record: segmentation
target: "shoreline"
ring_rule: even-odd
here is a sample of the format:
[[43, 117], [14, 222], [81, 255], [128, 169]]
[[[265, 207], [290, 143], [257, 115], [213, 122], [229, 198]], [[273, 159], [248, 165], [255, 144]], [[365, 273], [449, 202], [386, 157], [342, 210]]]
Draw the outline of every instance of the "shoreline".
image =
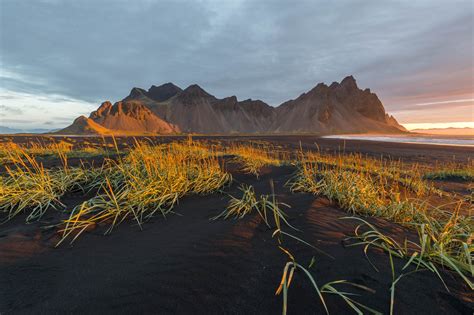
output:
[[405, 137], [400, 136], [380, 135], [366, 135], [362, 136], [358, 135], [354, 135], [338, 135], [322, 136], [321, 138], [329, 139], [352, 140], [374, 141], [377, 142], [402, 143], [411, 144], [430, 145], [434, 145], [464, 147], [474, 147], [474, 138], [445, 137], [438, 137], [434, 135], [429, 137], [425, 136], [418, 136], [412, 135]]

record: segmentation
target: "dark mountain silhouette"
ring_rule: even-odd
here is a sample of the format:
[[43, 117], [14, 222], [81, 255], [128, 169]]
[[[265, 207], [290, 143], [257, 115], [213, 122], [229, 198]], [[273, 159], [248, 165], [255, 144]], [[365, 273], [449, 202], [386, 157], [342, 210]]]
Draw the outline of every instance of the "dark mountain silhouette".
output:
[[134, 99], [132, 100], [142, 99], [146, 99], [157, 102], [161, 102], [165, 101], [174, 96], [182, 92], [182, 89], [172, 83], [168, 83], [158, 86], [152, 85], [148, 91], [140, 88], [133, 88], [128, 96], [123, 100], [127, 100]]
[[[152, 133], [165, 134], [182, 132], [187, 133], [292, 133], [300, 132], [311, 133], [364, 133], [368, 132], [387, 133], [394, 133], [407, 131], [392, 116], [388, 115], [378, 97], [368, 89], [364, 90], [359, 89], [354, 78], [350, 75], [339, 83], [335, 82], [328, 86], [321, 83], [308, 92], [275, 108], [259, 100], [250, 100], [238, 101], [235, 96], [219, 99], [207, 92], [198, 85], [192, 85], [183, 90], [171, 83], [151, 87], [148, 91], [140, 88], [133, 88], [128, 96], [113, 105], [109, 102], [105, 102], [95, 111], [88, 118], [96, 124], [114, 132]], [[64, 130], [74, 130], [73, 126], [84, 121], [80, 120]]]

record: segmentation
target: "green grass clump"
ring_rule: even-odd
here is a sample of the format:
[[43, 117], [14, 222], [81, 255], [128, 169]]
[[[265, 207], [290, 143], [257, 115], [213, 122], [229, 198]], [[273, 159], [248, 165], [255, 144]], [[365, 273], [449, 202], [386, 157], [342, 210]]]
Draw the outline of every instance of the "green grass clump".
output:
[[[419, 243], [414, 245], [419, 248], [419, 257], [428, 262], [441, 265], [457, 272], [472, 289], [472, 282], [466, 277], [474, 275], [474, 270], [472, 264], [472, 256], [474, 252], [473, 235], [474, 223], [471, 216], [460, 216], [461, 202], [452, 211], [445, 211], [440, 208], [432, 207], [426, 202], [420, 202], [403, 197], [403, 191], [389, 179], [379, 176], [375, 176], [362, 170], [357, 172], [349, 171], [344, 168], [318, 168], [316, 163], [305, 162], [300, 164], [298, 174], [288, 183], [292, 191], [302, 191], [324, 196], [352, 214], [381, 217], [404, 225], [417, 230], [420, 237]], [[407, 257], [408, 252], [401, 252], [397, 249], [400, 257]], [[379, 237], [375, 242], [380, 241]]]
[[105, 156], [109, 156], [116, 153], [113, 151], [108, 149], [105, 143], [97, 145], [87, 144], [87, 146], [84, 142], [82, 146], [74, 148], [74, 144], [63, 140], [57, 142], [53, 140], [51, 143], [34, 142], [22, 145], [16, 144], [12, 142], [0, 143], [0, 162], [5, 164], [16, 162], [11, 159], [12, 156], [20, 156], [26, 154], [36, 159], [40, 158], [44, 159], [65, 157], [70, 158], [84, 158], [104, 155]]
[[287, 262], [283, 270], [282, 278], [280, 284], [275, 294], [278, 295], [282, 294], [283, 298], [283, 302], [282, 313], [283, 315], [287, 314], [288, 304], [288, 292], [291, 284], [294, 278], [295, 273], [299, 271], [309, 280], [324, 308], [326, 314], [330, 314], [329, 309], [326, 303], [324, 296], [329, 294], [338, 296], [356, 313], [360, 315], [367, 313], [381, 315], [382, 313], [375, 310], [356, 301], [353, 297], [358, 294], [349, 292], [345, 288], [343, 292], [335, 287], [343, 284], [347, 287], [355, 287], [373, 293], [374, 291], [367, 287], [344, 280], [338, 280], [329, 282], [321, 286], [319, 286], [315, 278], [309, 270], [312, 267], [306, 268], [297, 262], [293, 257], [291, 261]]
[[[474, 284], [472, 280], [474, 273], [473, 259], [474, 249], [472, 242], [473, 235], [472, 230], [473, 223], [471, 218], [459, 217], [459, 206], [445, 223], [431, 219], [429, 223], [416, 225], [419, 238], [418, 242], [404, 240], [406, 241], [401, 244], [391, 237], [379, 231], [376, 227], [365, 220], [357, 217], [347, 217], [342, 219], [351, 219], [361, 221], [355, 230], [355, 236], [349, 238], [357, 241], [349, 246], [360, 245], [364, 246], [364, 252], [371, 265], [378, 271], [377, 267], [371, 262], [367, 255], [368, 248], [376, 247], [389, 253], [392, 272], [392, 284], [390, 290], [391, 297], [390, 308], [390, 314], [393, 314], [396, 284], [404, 277], [418, 271], [427, 270], [437, 275], [449, 293], [449, 289], [445, 283], [437, 266], [445, 266], [457, 273], [463, 279], [470, 289], [474, 291]], [[407, 263], [401, 268], [402, 273], [396, 278], [393, 261], [393, 257], [406, 259]], [[414, 270], [408, 271], [409, 266], [414, 267]]]
[[301, 152], [299, 154], [299, 163], [304, 166], [328, 171], [334, 169], [351, 172], [358, 174], [364, 174], [381, 180], [391, 185], [399, 185], [404, 188], [413, 193], [418, 197], [424, 196], [434, 191], [433, 187], [422, 178], [419, 166], [415, 164], [410, 166], [405, 165], [400, 161], [396, 161], [384, 159], [377, 159], [369, 157], [356, 153], [341, 155], [329, 155], [318, 152]]
[[170, 213], [179, 199], [186, 195], [193, 194], [208, 194], [219, 190], [226, 184], [231, 181], [231, 176], [223, 170], [216, 156], [212, 154], [204, 158], [201, 154], [189, 154], [189, 151], [177, 148], [174, 144], [151, 147], [138, 143], [125, 158], [121, 158], [110, 167], [104, 177], [95, 184], [99, 184], [102, 193], [78, 206], [71, 213], [69, 218], [63, 222], [64, 226], [61, 230], [63, 237], [59, 243], [72, 236], [72, 242], [85, 230], [97, 224], [109, 224], [106, 234], [111, 232], [114, 227], [128, 218], [135, 220], [139, 226], [158, 213], [164, 216]]
[[437, 165], [432, 169], [426, 172], [423, 176], [425, 179], [436, 180], [454, 180], [463, 181], [474, 182], [474, 161], [470, 159], [467, 163], [463, 164], [454, 162], [445, 164], [441, 166]]
[[60, 155], [63, 167], [52, 169], [47, 169], [32, 156], [22, 150], [17, 150], [11, 152], [8, 158], [12, 165], [6, 167], [6, 174], [1, 177], [0, 196], [0, 212], [5, 213], [7, 221], [11, 219], [22, 212], [29, 212], [26, 221], [29, 222], [40, 220], [46, 211], [51, 208], [56, 209], [65, 208], [59, 199], [67, 192], [81, 189], [97, 176], [96, 172], [92, 169], [86, 169], [84, 166], [80, 167], [71, 168], [67, 166], [67, 159], [64, 155]]
[[279, 166], [283, 164], [283, 159], [285, 159], [285, 155], [278, 151], [273, 150], [273, 148], [268, 146], [260, 145], [246, 145], [238, 144], [232, 146], [226, 150], [227, 154], [236, 155], [235, 161], [243, 165], [243, 170], [250, 174], [254, 174], [258, 179], [260, 172], [261, 168], [265, 166]]
[[449, 180], [470, 181], [474, 181], [474, 170], [470, 169], [455, 169], [451, 170], [443, 170], [431, 172], [426, 173], [424, 176], [425, 179], [438, 180]]
[[[221, 218], [226, 219], [230, 217], [237, 219], [241, 219], [251, 212], [256, 211], [268, 227], [271, 227], [270, 220], [273, 216], [276, 225], [282, 221], [291, 227], [286, 218], [286, 214], [282, 211], [281, 207], [291, 207], [284, 203], [276, 201], [274, 194], [271, 198], [269, 195], [262, 195], [257, 200], [253, 186], [243, 184], [238, 189], [243, 192], [241, 199], [231, 196], [228, 207], [221, 213], [211, 219], [214, 220]], [[270, 185], [274, 185], [272, 181]]]
[[358, 314], [363, 315], [365, 310], [366, 312], [379, 315], [381, 313], [354, 300], [353, 298], [356, 294], [345, 291], [341, 291], [336, 288], [336, 285], [352, 286], [369, 292], [374, 293], [375, 291], [367, 287], [344, 280], [339, 280], [328, 282], [320, 287], [310, 270], [315, 263], [315, 258], [313, 257], [308, 267], [307, 268], [297, 262], [293, 254], [287, 249], [282, 246], [283, 242], [283, 237], [292, 239], [308, 246], [333, 259], [333, 257], [322, 251], [305, 241], [291, 234], [282, 231], [278, 216], [274, 216], [275, 220], [276, 229], [271, 237], [277, 237], [279, 249], [291, 259], [285, 265], [280, 283], [274, 295], [278, 295], [282, 294], [283, 303], [282, 308], [282, 314], [286, 315], [288, 307], [288, 292], [296, 272], [302, 272], [305, 277], [309, 280], [325, 310], [326, 314], [329, 314], [329, 310], [325, 300], [324, 295], [336, 295], [342, 298], [345, 303], [354, 311]]
[[397, 188], [397, 186], [393, 186], [382, 178], [364, 172], [358, 173], [341, 169], [335, 168], [319, 170], [310, 165], [302, 165], [297, 174], [288, 184], [293, 192], [301, 191], [324, 196], [330, 200], [335, 202], [341, 207], [352, 213], [373, 216], [377, 216], [384, 217], [397, 222], [409, 222], [414, 220], [421, 215], [418, 209], [415, 209], [411, 203], [401, 198], [401, 193]]

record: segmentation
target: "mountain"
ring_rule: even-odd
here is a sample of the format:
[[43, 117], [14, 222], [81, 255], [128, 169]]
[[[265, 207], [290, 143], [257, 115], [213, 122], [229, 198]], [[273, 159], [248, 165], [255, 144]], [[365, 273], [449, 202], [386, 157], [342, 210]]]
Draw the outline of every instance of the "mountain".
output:
[[97, 124], [111, 130], [122, 131], [130, 131], [138, 133], [151, 133], [166, 134], [179, 132], [179, 128], [163, 120], [152, 112], [149, 108], [140, 101], [131, 99], [118, 102], [113, 105], [107, 101], [101, 104], [97, 111], [92, 112], [89, 118]]
[[0, 134], [11, 134], [20, 133], [24, 131], [20, 129], [6, 127], [4, 126], [0, 126]]
[[77, 134], [86, 135], [103, 135], [112, 134], [113, 132], [102, 126], [98, 124], [91, 119], [84, 116], [80, 116], [74, 120], [73, 124], [61, 130], [57, 131], [57, 133], [66, 135], [79, 135]]
[[149, 107], [173, 96], [182, 91], [180, 88], [170, 83], [159, 86], [152, 86], [148, 91], [138, 88], [133, 88], [128, 96], [112, 105], [112, 103], [108, 101], [103, 102], [97, 110], [92, 112], [88, 118], [83, 116], [76, 119], [73, 124], [64, 129], [58, 131], [57, 134], [69, 134], [73, 133], [80, 134], [168, 134], [181, 132], [178, 127], [170, 123], [165, 121], [151, 111]]
[[271, 129], [277, 132], [308, 132], [331, 133], [399, 132], [406, 130], [393, 117], [388, 115], [378, 97], [368, 89], [364, 90], [359, 89], [354, 78], [350, 76], [345, 78], [339, 83], [335, 82], [328, 86], [322, 82], [308, 92], [301, 95], [296, 99], [288, 101], [276, 108], [277, 117]]
[[167, 83], [157, 87], [157, 86], [152, 85], [151, 87], [148, 91], [147, 96], [153, 100], [160, 102], [166, 101], [168, 99], [181, 92], [183, 90], [182, 89], [172, 83]]
[[423, 129], [419, 129], [409, 130], [414, 133], [419, 133], [435, 135], [445, 135], [466, 136], [474, 136], [474, 128], [467, 127], [461, 128], [447, 127], [449, 128], [439, 128]]
[[180, 127], [182, 132], [193, 133], [243, 133], [268, 132], [275, 115], [274, 108], [261, 101], [247, 100], [239, 102], [235, 96], [219, 99], [203, 90], [199, 85], [192, 85], [164, 102], [151, 105], [149, 107], [155, 114]]
[[[240, 101], [234, 96], [219, 99], [209, 93], [196, 84], [190, 86], [183, 90], [171, 82], [145, 90], [137, 87], [133, 88], [127, 97], [113, 105], [109, 102], [105, 102], [95, 111], [91, 113], [89, 120], [113, 133], [125, 132], [167, 134], [183, 132], [184, 133], [293, 133], [297, 132], [312, 133], [363, 133], [367, 132], [390, 133], [406, 132], [393, 116], [388, 115], [378, 97], [368, 89], [364, 90], [359, 89], [354, 78], [350, 76], [345, 78], [339, 83], [335, 82], [328, 86], [322, 83], [295, 99], [286, 102], [275, 108], [259, 100], [249, 100]], [[84, 123], [83, 119], [74, 123], [66, 129], [80, 131]], [[75, 124], [83, 124], [76, 128]]]
[[0, 134], [16, 134], [20, 133], [31, 134], [44, 133], [51, 132], [51, 129], [24, 129], [12, 128], [4, 126], [0, 126]]

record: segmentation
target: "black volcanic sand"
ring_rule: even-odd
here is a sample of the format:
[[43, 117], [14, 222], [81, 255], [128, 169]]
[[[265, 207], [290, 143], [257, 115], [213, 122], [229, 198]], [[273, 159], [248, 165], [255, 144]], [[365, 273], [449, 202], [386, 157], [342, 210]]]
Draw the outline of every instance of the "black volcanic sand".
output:
[[[84, 233], [72, 246], [66, 243], [54, 249], [58, 236], [53, 228], [47, 227], [61, 218], [59, 212], [49, 211], [41, 222], [25, 226], [22, 215], [0, 226], [0, 314], [122, 313], [235, 314], [277, 314], [281, 312], [282, 298], [275, 295], [287, 257], [278, 247], [277, 239], [272, 238], [273, 229], [269, 229], [256, 214], [252, 214], [241, 220], [209, 220], [227, 207], [229, 196], [216, 193], [206, 196], [191, 196], [183, 198], [175, 209], [176, 214], [171, 214], [165, 218], [157, 217], [144, 225], [142, 230], [130, 221], [122, 223], [109, 235], [104, 236], [104, 226]], [[369, 250], [368, 255], [380, 272], [375, 271], [366, 258], [360, 246], [350, 246], [345, 237], [352, 236], [358, 221], [339, 219], [349, 214], [331, 205], [326, 199], [306, 194], [293, 194], [283, 185], [293, 174], [294, 168], [289, 166], [265, 168], [258, 180], [254, 176], [241, 173], [233, 164], [228, 167], [234, 177], [234, 183], [225, 191], [239, 197], [238, 184], [243, 183], [254, 185], [257, 194], [271, 194], [269, 180], [274, 180], [277, 199], [292, 206], [287, 211], [290, 223], [301, 231], [285, 230], [309, 242], [332, 257], [328, 256], [285, 237], [283, 243], [303, 266], [307, 266], [314, 255], [316, 264], [310, 269], [319, 285], [336, 280], [347, 280], [374, 289], [370, 292], [342, 285], [336, 288], [360, 294], [353, 299], [384, 313], [389, 312], [392, 275], [388, 255], [375, 249]], [[474, 309], [474, 294], [456, 274], [442, 270], [442, 275], [451, 292], [446, 291], [438, 277], [426, 270], [408, 275], [398, 282], [395, 293], [395, 314], [472, 314]], [[346, 141], [346, 151], [363, 147], [367, 154], [380, 154], [382, 149], [404, 158], [416, 160], [422, 156], [433, 161], [447, 159], [454, 152], [436, 146], [371, 144], [367, 146], [356, 141]], [[289, 291], [288, 314], [320, 314], [324, 312], [316, 293], [302, 272], [297, 272]], [[370, 217], [368, 221], [398, 240], [417, 238], [416, 233], [391, 222]], [[330, 314], [353, 313], [340, 298], [325, 294]], [[94, 195], [68, 194], [63, 200], [70, 208]], [[394, 259], [397, 276], [406, 261]], [[461, 158], [472, 153], [465, 149], [456, 151], [457, 157]], [[283, 143], [292, 139], [282, 138], [282, 144], [299, 147], [299, 143]], [[325, 146], [337, 149], [338, 144], [329, 141]], [[302, 146], [311, 145], [309, 138]]]

